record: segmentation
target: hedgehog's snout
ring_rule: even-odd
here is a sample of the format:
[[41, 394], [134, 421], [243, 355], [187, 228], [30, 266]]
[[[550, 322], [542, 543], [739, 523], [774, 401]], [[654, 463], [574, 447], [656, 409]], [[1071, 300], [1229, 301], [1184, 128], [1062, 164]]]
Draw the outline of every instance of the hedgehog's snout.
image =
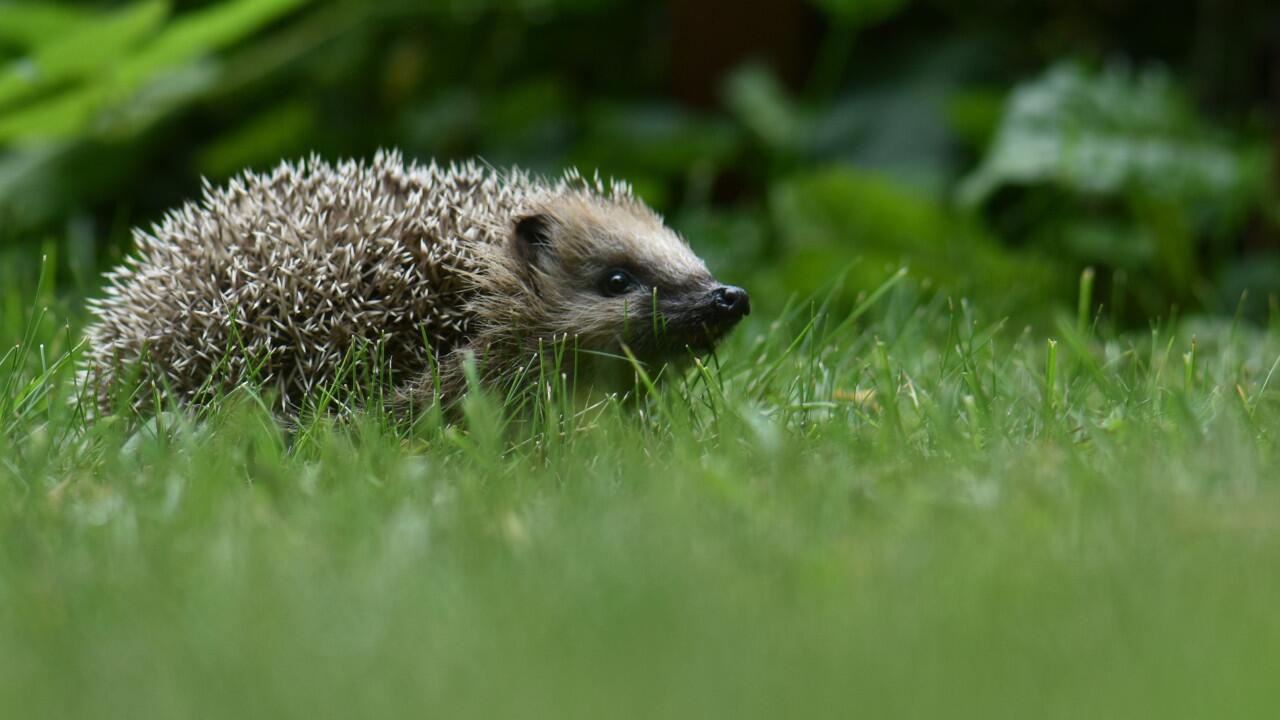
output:
[[750, 300], [747, 291], [737, 286], [722, 285], [714, 288], [706, 295], [700, 306], [697, 332], [703, 336], [699, 344], [709, 348], [725, 335], [750, 313]]
[[740, 287], [727, 285], [718, 285], [705, 292], [695, 304], [696, 308], [689, 319], [700, 331], [710, 335], [709, 340], [713, 342], [733, 328], [741, 320], [750, 313], [750, 299], [746, 290]]
[[662, 309], [662, 343], [675, 347], [691, 347], [698, 350], [709, 350], [750, 312], [750, 301], [748, 292], [739, 286], [715, 285], [710, 289], [677, 296]]
[[736, 321], [750, 314], [750, 300], [747, 291], [739, 287], [733, 286], [721, 286], [712, 291], [711, 296], [712, 306], [715, 312], [728, 321]]

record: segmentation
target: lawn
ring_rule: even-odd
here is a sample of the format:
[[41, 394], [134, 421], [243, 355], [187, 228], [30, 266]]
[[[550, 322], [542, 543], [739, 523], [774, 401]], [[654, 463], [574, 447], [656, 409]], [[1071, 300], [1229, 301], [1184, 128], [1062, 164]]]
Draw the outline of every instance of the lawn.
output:
[[370, 415], [283, 431], [248, 391], [233, 394], [207, 413], [84, 421], [73, 398], [76, 302], [11, 282], [0, 308], [6, 336], [22, 339], [0, 365], [0, 717], [903, 717], [1264, 717], [1280, 705], [1280, 496], [1277, 492], [1280, 330], [1226, 320], [1157, 320], [1145, 331], [1117, 331], [1086, 295], [1080, 311], [1025, 328], [898, 276], [846, 306], [834, 291], [758, 310], [706, 368], [668, 379], [638, 401], [549, 402], [511, 418], [496, 398], [474, 398], [457, 424], [429, 414], [413, 429]]

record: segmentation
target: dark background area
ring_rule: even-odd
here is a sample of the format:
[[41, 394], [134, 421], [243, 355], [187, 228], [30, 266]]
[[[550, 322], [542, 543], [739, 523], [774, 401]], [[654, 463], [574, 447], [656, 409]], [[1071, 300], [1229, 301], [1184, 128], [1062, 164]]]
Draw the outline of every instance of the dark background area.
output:
[[314, 152], [331, 159], [369, 156], [379, 147], [400, 147], [410, 158], [447, 160], [479, 155], [495, 165], [519, 164], [550, 174], [570, 165], [628, 179], [726, 278], [749, 286], [767, 308], [825, 287], [847, 272], [841, 299], [847, 302], [905, 264], [918, 281], [1028, 319], [1072, 302], [1082, 268], [1097, 268], [1099, 300], [1110, 316], [1135, 327], [1172, 311], [1274, 316], [1280, 285], [1280, 204], [1276, 190], [1280, 130], [1280, 8], [1262, 0], [1139, 1], [733, 0], [638, 2], [615, 0], [454, 0], [447, 2], [252, 0], [165, 2], [0, 5], [0, 244], [7, 283], [23, 283], [47, 254], [68, 297], [93, 290], [97, 273], [129, 250], [129, 232], [198, 194], [202, 177], [220, 183], [244, 168], [261, 168]]

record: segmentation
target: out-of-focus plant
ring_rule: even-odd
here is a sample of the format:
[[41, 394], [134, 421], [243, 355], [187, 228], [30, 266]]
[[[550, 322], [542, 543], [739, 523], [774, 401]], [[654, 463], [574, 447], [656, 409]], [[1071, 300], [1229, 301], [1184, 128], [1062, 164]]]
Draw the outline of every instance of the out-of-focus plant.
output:
[[791, 288], [814, 292], [841, 267], [848, 266], [850, 294], [879, 284], [900, 267], [907, 267], [918, 280], [985, 302], [986, 306], [1013, 313], [1061, 297], [1065, 279], [1045, 260], [1023, 252], [1006, 250], [972, 218], [944, 207], [928, 195], [889, 178], [841, 167], [801, 175], [778, 185], [770, 197], [771, 214], [777, 232], [783, 237], [786, 253], [778, 268], [782, 280]]
[[108, 133], [127, 130], [210, 85], [211, 72], [188, 64], [234, 42], [301, 5], [308, 0], [238, 0], [170, 18], [167, 2], [143, 0], [113, 10], [75, 13], [30, 6], [0, 7], [0, 25], [9, 26], [12, 37], [27, 40], [27, 54], [11, 62], [0, 77], [0, 143], [29, 143], [34, 141], [66, 139], [90, 132]]
[[[663, 196], [673, 158], [701, 166], [706, 156], [725, 157], [724, 130], [679, 107], [636, 101], [626, 82], [634, 73], [610, 70], [600, 59], [612, 41], [603, 34], [584, 33], [578, 25], [605, 12], [638, 15], [644, 8], [618, 8], [618, 0], [451, 0], [421, 4], [396, 0], [230, 0], [195, 5], [139, 0], [103, 9], [40, 3], [0, 4], [0, 208], [0, 245], [15, 239], [29, 245], [31, 232], [60, 232], [68, 217], [87, 212], [111, 224], [110, 236], [118, 241], [127, 225], [146, 220], [196, 191], [200, 174], [217, 181], [247, 166], [260, 167], [316, 151], [328, 156], [363, 156], [384, 145], [402, 146], [411, 156], [448, 158], [478, 154], [497, 164], [517, 162], [550, 172], [575, 157], [588, 164], [618, 157], [604, 146], [638, 150], [628, 156], [651, 168], [637, 183], [651, 195]], [[597, 72], [590, 91], [579, 86], [584, 72]], [[632, 65], [624, 50], [612, 65]], [[642, 156], [639, 134], [653, 138]], [[606, 79], [615, 98], [598, 91]]]
[[[939, 0], [814, 0], [787, 8], [774, 34], [715, 44], [719, 13], [683, 13], [684, 5], [616, 0], [137, 0], [76, 4], [0, 1], [0, 246], [20, 246], [23, 254], [56, 237], [60, 278], [88, 278], [127, 247], [127, 232], [198, 192], [201, 175], [219, 183], [235, 172], [315, 152], [327, 157], [367, 157], [379, 146], [398, 146], [411, 158], [447, 160], [473, 156], [553, 174], [568, 165], [627, 179], [705, 253], [754, 288], [772, 286], [774, 299], [825, 284], [840, 267], [852, 266], [848, 287], [855, 293], [905, 264], [949, 291], [1044, 310], [1044, 298], [1065, 297], [1083, 265], [1099, 268], [1097, 298], [1128, 298], [1131, 322], [1178, 305], [1228, 310], [1245, 286], [1262, 305], [1280, 283], [1280, 211], [1263, 177], [1269, 112], [1265, 92], [1232, 84], [1234, 104], [1214, 104], [1219, 130], [1194, 109], [1222, 86], [1211, 46], [1193, 63], [1167, 47], [1168, 29], [1116, 35], [1102, 11], [1030, 10], [994, 0], [957, 9]], [[1160, 57], [1172, 71], [1091, 70], [1057, 58]], [[1245, 0], [1249, 18], [1266, 16], [1265, 0]], [[1029, 27], [1056, 29], [1041, 42], [1026, 42]], [[1202, 29], [1206, 37], [1230, 37], [1225, 27]], [[705, 0], [733, 12], [733, 0]]]
[[162, 0], [143, 0], [103, 10], [38, 3], [0, 5], [0, 58], [9, 56], [0, 74], [0, 148], [9, 147], [0, 156], [0, 204], [7, 221], [21, 225], [43, 219], [76, 191], [76, 178], [95, 174], [98, 167], [70, 167], [59, 173], [50, 169], [87, 142], [122, 143], [143, 133], [159, 119], [209, 93], [223, 77], [223, 65], [215, 60], [216, 54], [306, 4], [309, 0], [237, 0], [177, 14]]
[[1167, 311], [1169, 301], [1214, 306], [1225, 300], [1211, 289], [1213, 279], [1236, 249], [1224, 246], [1237, 240], [1246, 222], [1265, 205], [1268, 190], [1265, 147], [1213, 128], [1196, 113], [1167, 72], [1156, 69], [1137, 71], [1116, 65], [1094, 73], [1075, 63], [1062, 63], [1011, 92], [1000, 126], [981, 164], [959, 187], [959, 199], [970, 207], [986, 206], [999, 229], [1016, 242], [1029, 242], [1075, 265], [1093, 264], [1120, 274], [1120, 295], [1131, 295], [1145, 315]]
[[910, 4], [910, 0], [812, 0], [813, 4], [821, 10], [829, 20], [827, 35], [815, 62], [811, 90], [814, 97], [820, 99], [829, 99], [837, 89], [841, 73], [845, 70], [858, 33], [864, 29], [883, 21], [904, 9]]

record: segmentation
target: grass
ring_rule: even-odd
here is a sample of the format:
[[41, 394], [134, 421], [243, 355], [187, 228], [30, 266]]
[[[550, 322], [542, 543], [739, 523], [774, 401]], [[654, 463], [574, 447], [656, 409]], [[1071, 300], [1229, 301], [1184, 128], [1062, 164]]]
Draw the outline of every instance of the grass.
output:
[[851, 717], [1263, 717], [1279, 705], [1280, 527], [1276, 435], [1280, 418], [1280, 330], [1224, 320], [1157, 321], [1148, 332], [1119, 333], [1082, 298], [1079, 311], [1033, 329], [1015, 328], [960, 301], [926, 296], [899, 276], [850, 312], [821, 297], [755, 313], [714, 362], [636, 402], [580, 406], [556, 397], [535, 410], [536, 422], [507, 423], [499, 401], [475, 397], [457, 426], [432, 416], [407, 432], [374, 415], [284, 433], [249, 393], [234, 393], [209, 414], [83, 422], [72, 399], [70, 308], [47, 290], [0, 290], [2, 329], [22, 345], [0, 363], [0, 717]]

